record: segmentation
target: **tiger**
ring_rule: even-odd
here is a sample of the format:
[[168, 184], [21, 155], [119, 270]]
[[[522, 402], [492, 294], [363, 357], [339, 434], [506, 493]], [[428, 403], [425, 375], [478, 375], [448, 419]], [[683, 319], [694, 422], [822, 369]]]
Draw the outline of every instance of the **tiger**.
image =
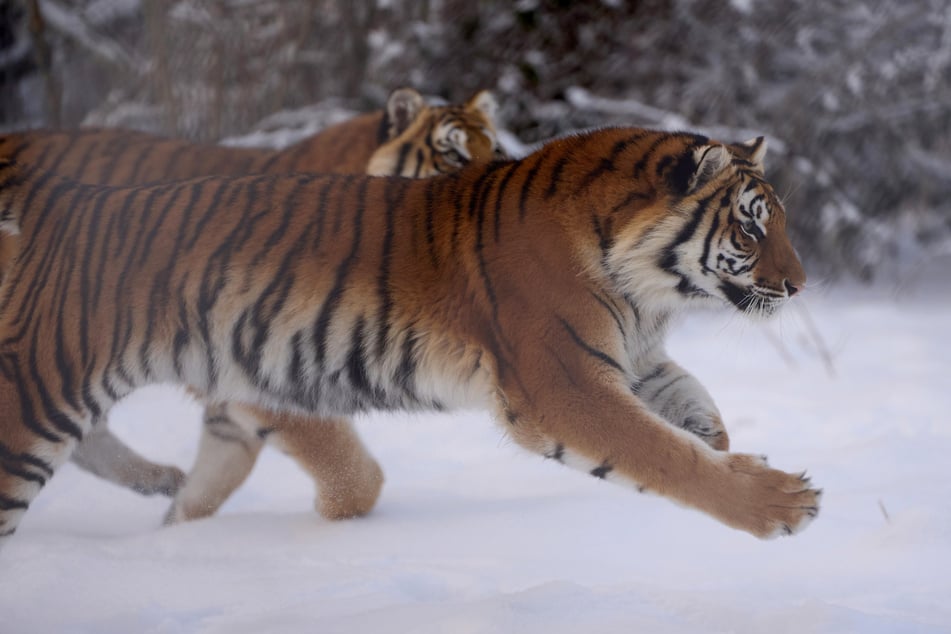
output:
[[0, 228], [19, 234], [22, 248], [0, 290], [0, 399], [5, 405], [1, 420], [0, 535], [9, 537], [40, 490], [94, 423], [131, 390], [159, 381], [191, 385], [216, 401], [253, 403], [260, 407], [332, 417], [373, 410], [408, 411], [480, 408], [488, 411], [512, 440], [531, 452], [605, 480], [666, 497], [761, 539], [800, 532], [817, 516], [822, 493], [805, 474], [773, 469], [763, 456], [730, 452], [726, 429], [708, 390], [666, 354], [664, 341], [673, 317], [694, 305], [725, 305], [756, 318], [772, 316], [805, 286], [805, 273], [785, 230], [786, 212], [764, 174], [766, 142], [724, 143], [699, 134], [618, 127], [558, 139], [522, 159], [470, 165], [452, 174], [422, 180], [348, 175], [297, 174], [201, 179], [125, 189], [79, 184], [6, 161], [0, 165]]
[[[59, 174], [89, 183], [122, 185], [211, 174], [243, 174], [247, 169], [278, 173], [297, 170], [423, 177], [449, 172], [471, 162], [482, 162], [505, 155], [497, 140], [494, 118], [498, 107], [490, 91], [481, 91], [461, 104], [429, 106], [415, 89], [404, 88], [392, 92], [383, 111], [356, 117], [279, 152], [200, 145], [124, 130], [84, 130], [69, 132], [28, 132], [0, 138], [0, 153], [25, 161], [38, 169], [54, 169]], [[250, 471], [264, 442], [263, 436], [282, 428], [269, 439], [296, 458], [318, 483], [320, 513], [333, 519], [363, 514], [372, 507], [382, 484], [382, 473], [346, 420], [325, 421], [325, 425], [304, 425], [288, 414], [279, 415], [226, 403], [207, 404], [199, 453], [186, 489], [181, 492], [165, 520], [169, 522], [212, 514]], [[177, 467], [154, 464], [140, 456], [111, 434], [105, 424], [96, 425], [71, 458], [83, 469], [141, 493], [176, 495], [186, 478]], [[348, 457], [352, 476], [348, 479], [341, 478], [339, 464], [333, 477], [318, 457], [332, 446], [339, 463]], [[13, 237], [0, 234], [0, 263], [11, 261], [16, 244]], [[231, 421], [236, 417], [259, 421], [258, 433], [247, 434]]]
[[[298, 172], [365, 173], [380, 176], [392, 175], [421, 178], [452, 172], [469, 163], [505, 157], [495, 124], [498, 105], [492, 93], [483, 89], [461, 104], [429, 106], [419, 92], [409, 87], [393, 90], [383, 110], [363, 114], [333, 126], [281, 150], [197, 144], [182, 139], [159, 137], [138, 130], [87, 128], [64, 131], [41, 130], [10, 134], [0, 139], [0, 155], [83, 182], [111, 185], [127, 185], [182, 180], [199, 176]], [[16, 250], [11, 236], [0, 235], [0, 278]]]

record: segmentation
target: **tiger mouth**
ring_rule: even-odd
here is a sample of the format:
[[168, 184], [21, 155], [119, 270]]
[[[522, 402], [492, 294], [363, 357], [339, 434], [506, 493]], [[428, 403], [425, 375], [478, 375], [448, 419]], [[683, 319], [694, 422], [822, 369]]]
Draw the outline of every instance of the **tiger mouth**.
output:
[[723, 280], [719, 286], [720, 290], [730, 303], [740, 311], [752, 316], [759, 316], [768, 317], [775, 313], [787, 300], [788, 296], [771, 293], [752, 285], [744, 287]]

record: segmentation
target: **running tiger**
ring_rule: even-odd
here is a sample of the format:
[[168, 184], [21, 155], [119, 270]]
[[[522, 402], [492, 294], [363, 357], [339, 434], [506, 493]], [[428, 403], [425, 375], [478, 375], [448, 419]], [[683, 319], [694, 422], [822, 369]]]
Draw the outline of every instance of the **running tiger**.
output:
[[[481, 91], [464, 103], [429, 107], [418, 92], [407, 87], [393, 91], [384, 110], [361, 115], [329, 128], [280, 151], [201, 144], [122, 129], [83, 129], [53, 132], [44, 130], [10, 134], [0, 137], [0, 156], [86, 183], [124, 186], [180, 180], [209, 175], [242, 175], [260, 173], [316, 172], [391, 175], [424, 178], [457, 170], [470, 162], [484, 162], [505, 156], [498, 143], [495, 125], [496, 101], [489, 91]], [[9, 236], [0, 235], [0, 278], [16, 250]]]
[[22, 249], [0, 291], [0, 379], [2, 462], [0, 473], [0, 534], [11, 536], [33, 498], [91, 427], [116, 401], [139, 386], [162, 381], [188, 384], [215, 398], [334, 416], [373, 409], [410, 410], [480, 406], [489, 409], [512, 438], [527, 449], [605, 479], [662, 495], [761, 538], [799, 532], [817, 515], [821, 493], [804, 476], [771, 469], [762, 457], [714, 450], [728, 443], [714, 403], [697, 381], [667, 357], [663, 341], [672, 314], [693, 303], [726, 303], [745, 313], [771, 315], [804, 286], [804, 272], [785, 232], [785, 211], [763, 175], [764, 140], [728, 146], [697, 135], [616, 128], [558, 140], [520, 161], [499, 161], [428, 180], [316, 175], [210, 178], [150, 187], [120, 188], [81, 185], [7, 163], [0, 171], [0, 229], [21, 233]]
[[[384, 111], [363, 115], [337, 125], [280, 152], [201, 145], [124, 130], [81, 130], [69, 132], [30, 132], [0, 137], [0, 156], [12, 156], [34, 168], [55, 170], [56, 174], [92, 184], [128, 185], [215, 174], [244, 174], [249, 170], [279, 173], [297, 170], [428, 177], [501, 156], [494, 121], [496, 103], [490, 92], [482, 91], [460, 105], [428, 106], [416, 90], [405, 88], [392, 92]], [[72, 457], [79, 467], [144, 494], [178, 494], [165, 520], [169, 522], [212, 515], [249, 474], [264, 443], [265, 435], [297, 460], [317, 481], [319, 511], [328, 518], [340, 518], [363, 514], [372, 508], [382, 484], [382, 473], [346, 419], [327, 420], [319, 427], [292, 415], [263, 412], [229, 403], [209, 403], [206, 408], [199, 454], [187, 481], [179, 468], [155, 464], [143, 458], [110, 433], [104, 421], [94, 427]], [[16, 251], [15, 237], [0, 233], [0, 276]]]

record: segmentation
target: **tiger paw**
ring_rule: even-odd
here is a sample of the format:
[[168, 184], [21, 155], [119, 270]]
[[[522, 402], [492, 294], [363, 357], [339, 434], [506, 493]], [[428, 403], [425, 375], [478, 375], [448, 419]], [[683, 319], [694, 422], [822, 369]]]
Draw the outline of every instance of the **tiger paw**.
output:
[[764, 539], [795, 534], [805, 529], [818, 514], [822, 493], [821, 489], [812, 488], [810, 479], [804, 473], [792, 474], [771, 468], [767, 465], [765, 457], [743, 454], [728, 454], [725, 461], [728, 486], [723, 498], [717, 505], [717, 515], [726, 523]]
[[332, 520], [348, 519], [365, 515], [375, 506], [384, 482], [384, 475], [378, 463], [368, 455], [359, 466], [342, 470], [336, 477], [321, 482], [316, 508], [323, 517]]
[[142, 495], [150, 495], [159, 494], [169, 497], [174, 497], [185, 481], [186, 475], [182, 470], [174, 466], [152, 465], [147, 471], [141, 474], [130, 484], [130, 488]]

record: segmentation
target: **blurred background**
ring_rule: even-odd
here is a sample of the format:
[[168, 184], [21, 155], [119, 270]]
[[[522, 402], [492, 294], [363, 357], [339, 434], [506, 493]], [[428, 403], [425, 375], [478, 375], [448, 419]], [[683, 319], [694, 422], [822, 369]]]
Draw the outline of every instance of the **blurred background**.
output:
[[501, 105], [500, 122], [523, 143], [532, 144], [575, 129], [612, 124], [698, 130], [729, 142], [766, 134], [770, 142], [769, 175], [789, 209], [791, 231], [812, 278], [872, 280], [950, 260], [951, 240], [951, 5], [945, 0], [785, 0], [608, 0], [580, 2], [561, 0], [59, 0], [0, 0], [0, 130], [95, 125], [132, 127], [166, 135], [243, 144], [284, 145], [357, 112], [381, 107], [392, 88], [411, 85], [428, 95], [458, 102], [482, 88], [493, 89]]

